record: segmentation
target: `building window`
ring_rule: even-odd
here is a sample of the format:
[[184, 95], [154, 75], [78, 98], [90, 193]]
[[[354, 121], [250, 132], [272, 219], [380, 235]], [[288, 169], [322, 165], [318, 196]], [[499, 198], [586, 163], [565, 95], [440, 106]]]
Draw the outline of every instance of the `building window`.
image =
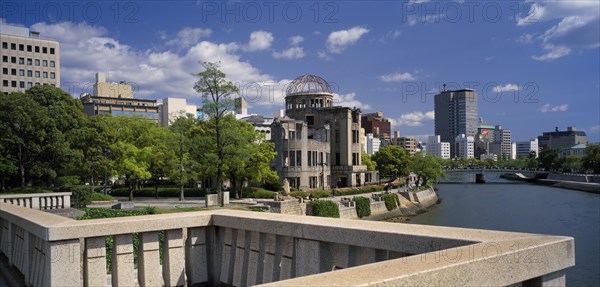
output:
[[19, 44], [19, 51], [24, 51], [25, 49], [25, 48], [24, 44]]
[[50, 54], [55, 54], [55, 49], [54, 48], [50, 48]]
[[32, 59], [31, 58], [27, 58], [27, 65], [32, 65]]
[[352, 153], [352, 164], [354, 165], [358, 165], [360, 164], [359, 160], [360, 161], [359, 153]]
[[32, 82], [28, 82], [27, 84], [27, 88], [32, 88], [33, 84]]
[[55, 79], [55, 73], [53, 72], [50, 73], [50, 78], [53, 79]]
[[35, 66], [40, 66], [40, 60], [39, 59], [35, 59]]
[[318, 177], [314, 176], [310, 176], [312, 177], [309, 177], [309, 188], [317, 188]]
[[16, 44], [15, 43], [11, 43], [11, 50], [16, 50]]
[[4, 87], [8, 87], [9, 86], [8, 81], [9, 80], [3, 80], [3, 85]]
[[52, 61], [51, 59], [50, 63], [50, 67], [55, 67], [55, 61]]
[[359, 143], [359, 134], [358, 130], [352, 130], [352, 143]]
[[25, 82], [24, 81], [20, 81], [19, 83], [19, 87], [21, 88], [25, 88]]
[[296, 151], [296, 166], [302, 166], [301, 157], [302, 152], [300, 151]]
[[4, 75], [8, 75], [9, 71], [8, 73], [8, 68], [4, 68], [3, 67], [2, 72]]
[[2, 56], [2, 61], [6, 63], [8, 63], [8, 56]]
[[43, 66], [46, 67], [48, 66], [48, 61], [47, 60], [43, 60], [42, 63]]
[[11, 57], [11, 63], [16, 64], [17, 62], [17, 58], [15, 57]]
[[38, 71], [35, 72], [35, 77], [38, 78], [40, 78], [40, 72]]
[[21, 69], [19, 71], [19, 76], [25, 76], [25, 70]]
[[11, 87], [16, 88], [17, 86], [17, 81], [11, 81]]
[[47, 47], [43, 47], [42, 49], [42, 53], [47, 54], [48, 50], [47, 52]]
[[48, 72], [43, 72], [43, 78], [48, 78]]
[[27, 72], [27, 76], [29, 77], [33, 77], [33, 71], [32, 70], [28, 70]]
[[27, 45], [27, 52], [32, 52], [32, 46], [31, 45]]
[[11, 75], [16, 76], [17, 74], [17, 70], [15, 69], [11, 69]]
[[41, 84], [38, 82], [36, 82], [35, 85], [38, 86]]
[[6, 42], [2, 42], [2, 48], [4, 49], [8, 49], [8, 43]]
[[19, 59], [19, 64], [24, 65], [25, 63], [25, 59], [21, 57]]
[[39, 46], [35, 46], [35, 53], [39, 53], [40, 51], [40, 47]]

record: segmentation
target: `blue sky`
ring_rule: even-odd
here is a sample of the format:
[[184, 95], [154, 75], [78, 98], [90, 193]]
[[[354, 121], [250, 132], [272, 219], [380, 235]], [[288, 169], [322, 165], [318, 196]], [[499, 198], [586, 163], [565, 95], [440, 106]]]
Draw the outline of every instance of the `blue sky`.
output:
[[194, 74], [202, 70], [198, 61], [220, 61], [228, 78], [239, 85], [250, 103], [250, 112], [269, 115], [275, 110], [283, 108], [283, 97], [286, 83], [303, 74], [317, 74], [334, 84], [339, 105], [359, 107], [365, 112], [382, 111], [403, 135], [422, 138], [433, 133], [433, 96], [445, 82], [452, 88], [474, 87], [479, 96], [479, 116], [491, 124], [499, 124], [513, 131], [513, 140], [525, 140], [558, 127], [574, 126], [586, 131], [591, 141], [600, 142], [600, 5], [598, 1], [439, 1], [415, 0], [411, 1], [277, 2], [259, 2], [217, 1], [63, 2], [1, 1], [0, 18], [5, 22], [31, 27], [45, 37], [61, 41], [61, 82], [64, 89], [76, 96], [90, 88], [96, 71], [107, 71], [109, 81], [132, 81], [140, 98], [161, 99], [167, 97], [184, 97], [200, 105], [200, 96], [193, 91]]

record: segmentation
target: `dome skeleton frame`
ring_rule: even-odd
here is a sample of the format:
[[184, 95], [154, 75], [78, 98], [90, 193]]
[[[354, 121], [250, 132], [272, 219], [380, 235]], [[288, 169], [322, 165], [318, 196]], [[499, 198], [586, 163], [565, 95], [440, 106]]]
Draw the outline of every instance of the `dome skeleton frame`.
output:
[[317, 93], [318, 94], [324, 93], [328, 94], [332, 94], [331, 85], [321, 77], [314, 75], [303, 75], [293, 80], [289, 85], [286, 90], [286, 95], [307, 94]]

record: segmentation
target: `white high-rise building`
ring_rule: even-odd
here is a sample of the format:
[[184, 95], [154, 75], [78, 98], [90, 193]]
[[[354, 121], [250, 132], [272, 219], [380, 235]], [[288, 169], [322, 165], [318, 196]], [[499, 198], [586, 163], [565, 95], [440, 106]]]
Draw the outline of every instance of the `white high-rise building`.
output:
[[439, 157], [443, 159], [449, 159], [450, 157], [450, 143], [448, 142], [441, 142], [440, 136], [438, 135], [434, 135], [436, 136], [429, 136], [427, 146], [427, 152], [428, 152], [437, 157]]
[[162, 104], [159, 109], [160, 117], [160, 124], [163, 126], [167, 126], [172, 124], [178, 117], [190, 115], [196, 117], [196, 112], [197, 108], [196, 105], [187, 104], [186, 99], [180, 98], [164, 98]]
[[532, 151], [536, 153], [536, 157], [540, 156], [539, 155], [538, 143], [538, 139], [536, 138], [528, 141], [520, 141], [516, 142], [516, 155], [517, 157], [521, 156], [528, 157], [530, 152]]
[[474, 158], [474, 138], [471, 136], [466, 136], [465, 134], [461, 134], [455, 138], [456, 149], [455, 150], [457, 151], [456, 155], [457, 157], [468, 158]]
[[364, 151], [371, 156], [377, 152], [380, 148], [381, 144], [381, 140], [377, 137], [375, 137], [373, 133], [366, 133], [365, 138]]

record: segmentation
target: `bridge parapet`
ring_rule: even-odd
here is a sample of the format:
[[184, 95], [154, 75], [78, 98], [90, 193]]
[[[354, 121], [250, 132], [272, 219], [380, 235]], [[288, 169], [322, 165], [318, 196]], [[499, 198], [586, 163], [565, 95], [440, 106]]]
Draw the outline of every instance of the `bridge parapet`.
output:
[[[213, 286], [224, 284], [235, 286], [259, 285], [300, 286], [411, 285], [460, 285], [481, 286], [518, 284], [522, 282], [537, 282], [541, 285], [558, 282], [557, 286], [564, 286], [564, 269], [574, 265], [574, 238], [521, 233], [324, 218], [227, 210], [77, 221], [14, 205], [0, 204], [0, 252], [23, 274], [27, 284], [34, 286], [107, 286], [107, 268], [112, 265], [111, 280], [113, 286], [150, 285], [172, 286], [206, 284]], [[113, 244], [112, 251], [107, 250], [106, 237], [111, 235]], [[132, 236], [139, 233], [139, 245], [135, 251]], [[134, 253], [138, 253], [137, 276], [135, 271]], [[106, 263], [107, 253], [111, 255], [110, 266]], [[162, 266], [160, 253], [162, 247]]]

